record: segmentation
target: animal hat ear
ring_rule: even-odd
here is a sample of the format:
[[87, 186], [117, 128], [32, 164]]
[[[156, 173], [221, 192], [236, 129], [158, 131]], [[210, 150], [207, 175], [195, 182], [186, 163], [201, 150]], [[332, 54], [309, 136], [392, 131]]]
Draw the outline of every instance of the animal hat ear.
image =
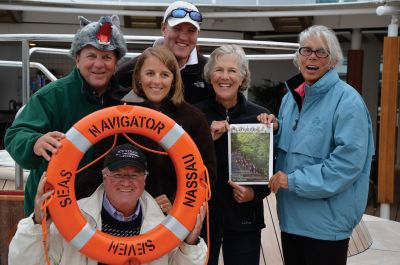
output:
[[120, 27], [120, 21], [118, 16], [116, 15], [112, 15], [111, 18], [112, 24], [118, 27], [119, 29]]
[[79, 18], [80, 23], [80, 27], [82, 28], [89, 24], [90, 23], [92, 22], [90, 21], [84, 17], [82, 16], [77, 17]]

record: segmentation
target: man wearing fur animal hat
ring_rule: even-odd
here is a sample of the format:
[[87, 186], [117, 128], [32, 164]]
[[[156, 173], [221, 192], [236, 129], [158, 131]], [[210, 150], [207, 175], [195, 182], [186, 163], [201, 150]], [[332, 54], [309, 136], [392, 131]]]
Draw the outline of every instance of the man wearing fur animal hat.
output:
[[[5, 143], [6, 149], [15, 161], [24, 168], [31, 170], [26, 184], [24, 206], [26, 215], [32, 214], [38, 183], [41, 176], [46, 169], [51, 156], [57, 152], [61, 145], [59, 141], [65, 137], [65, 132], [75, 123], [87, 115], [102, 108], [111, 97], [111, 93], [119, 87], [118, 83], [114, 75], [117, 63], [125, 54], [127, 50], [123, 36], [119, 28], [119, 20], [117, 16], [103, 16], [96, 23], [79, 16], [81, 28], [76, 33], [71, 45], [70, 54], [75, 62], [75, 66], [71, 73], [65, 77], [50, 83], [35, 93], [30, 99], [22, 111], [7, 131], [5, 137]], [[92, 160], [92, 150], [90, 149], [83, 158], [80, 166], [86, 164]], [[79, 186], [79, 174], [76, 179], [76, 194], [78, 198], [85, 187]]]

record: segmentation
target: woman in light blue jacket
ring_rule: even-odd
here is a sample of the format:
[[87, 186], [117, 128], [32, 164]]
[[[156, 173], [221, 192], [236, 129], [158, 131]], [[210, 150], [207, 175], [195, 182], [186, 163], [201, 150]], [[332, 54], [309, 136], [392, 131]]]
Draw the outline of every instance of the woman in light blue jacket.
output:
[[277, 196], [278, 217], [280, 222], [283, 252], [286, 265], [339, 265], [346, 264], [349, 237], [363, 215], [367, 200], [371, 159], [374, 152], [372, 129], [369, 112], [362, 98], [355, 89], [340, 79], [334, 67], [342, 60], [342, 52], [338, 41], [333, 31], [324, 26], [313, 26], [300, 33], [299, 39], [300, 47], [296, 54], [295, 62], [301, 73], [286, 82], [288, 92], [282, 100], [278, 120], [270, 115], [268, 119], [274, 121], [274, 128], [278, 129], [276, 137], [276, 172], [270, 180], [269, 186]]

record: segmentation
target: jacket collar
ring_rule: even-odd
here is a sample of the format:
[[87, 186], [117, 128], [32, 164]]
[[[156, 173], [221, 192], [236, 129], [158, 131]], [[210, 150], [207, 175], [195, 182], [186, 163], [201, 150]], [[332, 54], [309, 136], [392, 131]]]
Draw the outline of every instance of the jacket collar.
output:
[[[314, 98], [326, 93], [331, 89], [332, 89], [334, 84], [339, 81], [339, 77], [335, 68], [333, 68], [323, 75], [317, 82], [312, 85], [305, 85], [305, 96], [308, 100], [312, 100]], [[285, 83], [286, 87], [291, 93], [297, 104], [299, 111], [301, 110], [303, 104], [301, 96], [294, 90], [305, 82], [305, 81], [301, 73], [300, 73], [295, 76], [289, 79]]]
[[187, 66], [188, 65], [193, 65], [198, 64], [198, 55], [196, 47], [191, 51], [191, 52], [188, 59], [187, 63], [179, 70], [181, 70]]
[[97, 189], [90, 197], [82, 199], [78, 201], [78, 205], [89, 224], [93, 227], [99, 229], [101, 229], [101, 212], [104, 193], [104, 187], [102, 183]]
[[339, 79], [339, 77], [335, 68], [334, 68], [330, 70], [316, 82], [312, 85], [307, 85], [305, 86], [305, 90], [306, 96], [311, 96], [323, 94], [327, 93]]
[[230, 116], [234, 116], [237, 114], [239, 115], [243, 113], [246, 109], [247, 101], [243, 93], [239, 92], [238, 91], [237, 97], [237, 101], [236, 105], [231, 108], [227, 110], [225, 108], [222, 104], [216, 101], [216, 97], [215, 93], [212, 93], [210, 98], [212, 103], [213, 103], [213, 108], [219, 113], [224, 113], [228, 112]]
[[102, 105], [109, 100], [113, 91], [118, 90], [119, 86], [119, 84], [115, 76], [113, 75], [110, 80], [107, 88], [104, 94], [100, 97], [96, 95], [95, 91], [86, 81], [82, 76], [79, 70], [76, 66], [73, 71], [77, 76], [81, 82], [81, 91], [82, 93], [88, 101], [94, 103]]
[[[305, 85], [305, 90], [306, 96], [312, 96], [314, 95], [323, 94], [330, 90], [334, 83], [335, 83], [339, 81], [339, 77], [335, 68], [333, 68], [323, 75], [317, 82], [310, 86], [311, 85]], [[292, 92], [303, 83], [305, 82], [305, 81], [301, 73], [289, 79], [285, 82], [287, 88]]]
[[[129, 92], [126, 93], [126, 90], [127, 89], [123, 89], [116, 91], [119, 92], [121, 96], [124, 92], [125, 94], [124, 96], [120, 97], [122, 102], [130, 103], [134, 105], [137, 105], [150, 108], [152, 109], [156, 109], [155, 105], [151, 102], [146, 99], [139, 96], [134, 93], [132, 89], [131, 88]], [[160, 111], [164, 113], [171, 113], [171, 111], [176, 109], [176, 107], [172, 102], [170, 99], [171, 97], [169, 94], [163, 101], [159, 110]], [[114, 98], [116, 98], [115, 95]], [[115, 92], [114, 95], [116, 94]]]

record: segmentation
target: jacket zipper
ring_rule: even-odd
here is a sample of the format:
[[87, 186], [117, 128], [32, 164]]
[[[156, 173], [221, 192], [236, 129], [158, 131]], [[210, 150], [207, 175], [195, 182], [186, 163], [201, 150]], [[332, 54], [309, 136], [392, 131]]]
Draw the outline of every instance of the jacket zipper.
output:
[[[292, 126], [293, 134], [293, 139], [295, 136], [296, 133], [297, 135], [296, 129], [297, 131], [298, 124], [301, 114], [301, 113], [304, 109], [303, 106], [304, 108], [305, 98], [301, 109], [302, 110], [298, 111], [298, 112], [297, 117], [296, 117], [294, 122]], [[291, 140], [287, 151], [288, 153], [292, 151], [291, 146], [292, 146], [292, 142]], [[284, 166], [285, 168], [289, 168], [287, 166], [287, 159], [285, 159]], [[292, 96], [295, 103], [296, 105], [296, 102], [293, 95]], [[298, 108], [296, 109], [298, 110]]]
[[229, 113], [227, 112], [229, 112], [226, 108], [226, 120], [229, 124]]

